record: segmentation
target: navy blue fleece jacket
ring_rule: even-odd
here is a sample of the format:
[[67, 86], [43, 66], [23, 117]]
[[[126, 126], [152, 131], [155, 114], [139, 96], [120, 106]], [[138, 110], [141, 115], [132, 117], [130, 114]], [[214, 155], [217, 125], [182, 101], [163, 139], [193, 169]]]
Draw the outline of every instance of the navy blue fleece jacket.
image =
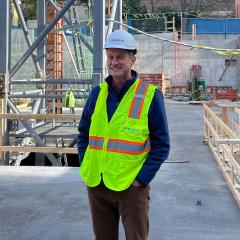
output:
[[[167, 121], [165, 111], [164, 103], [162, 94], [160, 90], [156, 90], [151, 104], [149, 109], [148, 116], [148, 124], [150, 135], [151, 149], [146, 159], [142, 168], [135, 179], [143, 186], [148, 185], [153, 178], [163, 162], [167, 159], [169, 153], [170, 145], [169, 135]], [[88, 143], [89, 130], [91, 122], [91, 117], [93, 114], [96, 102], [100, 91], [100, 87], [98, 86], [92, 90], [83, 110], [81, 119], [78, 128], [79, 132], [77, 144], [78, 150], [78, 154], [81, 166]], [[112, 85], [112, 78], [110, 75], [106, 80], [109, 87], [109, 94], [107, 100], [107, 106], [108, 122], [111, 119], [118, 106], [124, 95], [137, 78], [137, 73], [132, 70], [132, 79], [129, 79], [124, 85], [119, 93], [116, 92]]]

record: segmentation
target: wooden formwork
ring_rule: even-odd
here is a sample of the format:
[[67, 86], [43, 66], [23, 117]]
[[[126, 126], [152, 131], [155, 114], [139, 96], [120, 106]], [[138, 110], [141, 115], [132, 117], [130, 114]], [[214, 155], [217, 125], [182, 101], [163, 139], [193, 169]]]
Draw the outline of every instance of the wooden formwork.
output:
[[215, 101], [211, 103], [203, 103], [204, 119], [204, 133], [208, 144], [224, 176], [228, 186], [232, 193], [239, 207], [240, 207], [240, 140], [239, 135], [240, 125], [239, 121], [240, 117], [240, 109], [238, 105], [229, 101]]

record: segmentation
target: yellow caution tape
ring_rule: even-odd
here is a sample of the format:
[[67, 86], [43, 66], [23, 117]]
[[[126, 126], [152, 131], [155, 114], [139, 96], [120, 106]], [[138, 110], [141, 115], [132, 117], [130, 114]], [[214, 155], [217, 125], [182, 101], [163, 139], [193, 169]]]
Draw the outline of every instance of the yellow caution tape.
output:
[[214, 52], [218, 53], [216, 54], [227, 55], [239, 55], [240, 53], [240, 51], [218, 51], [220, 50]]
[[141, 33], [147, 36], [164, 41], [174, 44], [180, 45], [183, 46], [190, 48], [190, 50], [197, 49], [204, 49], [213, 51], [215, 53], [223, 55], [240, 55], [240, 49], [220, 49], [207, 46], [195, 45], [185, 43], [172, 40], [159, 37], [153, 35], [137, 29], [121, 22], [117, 21], [116, 21], [109, 19], [109, 21], [112, 21], [127, 27], [139, 33]]

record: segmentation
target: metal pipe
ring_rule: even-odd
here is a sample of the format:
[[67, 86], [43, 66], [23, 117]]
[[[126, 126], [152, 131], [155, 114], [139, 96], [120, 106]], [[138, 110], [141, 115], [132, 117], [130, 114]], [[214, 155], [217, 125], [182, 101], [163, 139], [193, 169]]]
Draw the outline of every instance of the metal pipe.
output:
[[80, 80], [80, 75], [78, 71], [77, 67], [72, 54], [71, 51], [71, 50], [68, 43], [65, 33], [63, 31], [63, 36], [65, 43], [67, 47], [68, 52], [70, 56], [70, 58], [72, 62], [77, 75]]
[[[77, 49], [75, 36], [75, 32], [72, 28], [72, 37], [73, 45], [75, 56], [76, 63], [78, 70], [79, 73], [80, 71], [80, 66], [79, 62]], [[70, 8], [68, 12], [69, 16], [69, 18], [72, 22], [71, 12]]]
[[[44, 29], [47, 24], [47, 4], [48, 4], [47, 0], [37, 0], [37, 36], [39, 36]], [[38, 45], [36, 50], [37, 54], [37, 58], [41, 69], [43, 73], [43, 78], [45, 81], [46, 75], [46, 71], [47, 51], [47, 46], [45, 39], [43, 39]], [[38, 165], [37, 162], [38, 161], [44, 163], [44, 159], [42, 154], [37, 153], [35, 161], [36, 165]], [[45, 109], [46, 108], [46, 104], [45, 99], [43, 99], [41, 108]], [[43, 85], [42, 87], [43, 95], [45, 90], [45, 85]]]
[[28, 90], [26, 91], [16, 92], [13, 94], [24, 94], [29, 93], [33, 94], [33, 93], [37, 94], [41, 94], [42, 92], [42, 90]]
[[[122, 23], [122, 4], [123, 0], [118, 0], [118, 3], [116, 12], [115, 19], [121, 23]], [[122, 29], [122, 25], [120, 24], [115, 24], [114, 27], [114, 29], [119, 28], [117, 29]]]
[[[30, 98], [34, 99], [38, 98], [45, 99], [60, 99], [64, 98], [64, 95], [60, 94], [62, 95], [52, 94], [46, 95], [42, 95], [26, 94], [12, 94], [8, 96], [11, 98]], [[87, 94], [83, 93], [79, 94], [75, 94], [75, 97], [78, 98], [85, 98], [83, 99], [87, 98]]]
[[[68, 89], [55, 89], [51, 88], [53, 89], [46, 89], [46, 92], [66, 92], [70, 90]], [[74, 92], [86, 92], [81, 90], [83, 89], [74, 89]]]
[[[13, 0], [20, 22], [27, 44], [27, 45], [29, 48], [32, 44], [31, 38], [30, 38], [26, 23], [22, 13], [22, 11], [18, 0]], [[42, 78], [43, 76], [43, 72], [42, 74], [40, 66], [39, 64], [35, 53], [33, 51], [31, 55], [34, 65], [39, 77]]]
[[[95, 86], [99, 84], [102, 80], [104, 76], [105, 70], [105, 60], [103, 48], [104, 47], [105, 35], [105, 0], [100, 1], [98, 0], [94, 0], [93, 11], [94, 34], [94, 40], [93, 38], [94, 44], [93, 42], [94, 47], [94, 51], [93, 70], [93, 86]], [[98, 77], [96, 76], [99, 75]], [[100, 77], [100, 82], [99, 80]]]
[[[114, 0], [113, 3], [111, 11], [111, 18], [109, 19], [114, 20], [115, 18], [116, 12], [118, 1], [119, 0]], [[113, 21], [109, 21], [107, 33], [107, 37], [109, 36], [112, 31], [114, 22]]]
[[39, 80], [35, 80], [31, 81], [27, 80], [12, 80], [11, 79], [10, 84], [69, 84], [73, 83], [80, 84], [92, 84], [93, 79], [79, 79], [74, 80], [62, 79], [59, 79], [55, 80], [45, 80], [47, 81]]
[[8, 72], [8, 66], [9, 60], [8, 62], [9, 54], [9, 44], [10, 40], [9, 33], [10, 28], [9, 25], [9, 0], [4, 0], [6, 1], [0, 1], [1, 12], [0, 17], [0, 41], [0, 73], [5, 74]]
[[32, 110], [32, 114], [37, 114], [39, 111], [41, 104], [41, 99], [39, 98], [35, 100], [33, 104]]
[[47, 35], [59, 20], [68, 10], [75, 1], [76, 0], [68, 0], [64, 7], [59, 13], [50, 23], [41, 33], [39, 36], [31, 46], [10, 71], [10, 78], [14, 76], [14, 75], [17, 71], [24, 63], [32, 53], [37, 47], [38, 45]]
[[[10, 22], [10, 1], [8, 0], [4, 0], [6, 1], [0, 1], [0, 7], [1, 11], [0, 18], [0, 84], [1, 88], [0, 93], [0, 109], [1, 113], [5, 113], [7, 112], [7, 108], [6, 101], [8, 97], [9, 85], [9, 71], [11, 55], [11, 47]], [[9, 143], [9, 132], [7, 131], [8, 127], [7, 124], [8, 124], [6, 120], [2, 120], [4, 121], [0, 121], [0, 128], [2, 133], [0, 139], [0, 145], [8, 145]], [[6, 152], [0, 154], [0, 159], [3, 160], [4, 165], [9, 165], [9, 154]], [[0, 163], [1, 165], [1, 160]]]
[[[80, 55], [81, 70], [84, 71], [85, 71], [85, 65], [83, 59], [83, 53], [82, 49], [80, 35], [81, 31], [81, 27], [76, 33], [77, 33], [77, 37], [78, 47]], [[73, 22], [76, 23], [77, 23], [77, 15], [75, 7], [73, 7], [73, 19], [74, 17]]]
[[[21, 121], [23, 125], [30, 134], [34, 139], [35, 141], [37, 146], [45, 147], [45, 145], [42, 140], [37, 133], [31, 126], [29, 121], [25, 120], [19, 120]], [[57, 160], [53, 154], [51, 153], [45, 153], [45, 154], [54, 166], [59, 166], [59, 164]], [[12, 111], [14, 113], [16, 113], [21, 114], [21, 113], [15, 106], [9, 98], [7, 101], [7, 103], [9, 107]]]

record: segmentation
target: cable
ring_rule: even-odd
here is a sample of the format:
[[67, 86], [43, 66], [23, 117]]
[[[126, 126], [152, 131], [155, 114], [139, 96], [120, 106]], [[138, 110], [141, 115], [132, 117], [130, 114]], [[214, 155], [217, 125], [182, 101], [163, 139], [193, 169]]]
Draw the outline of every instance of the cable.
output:
[[188, 160], [184, 160], [186, 161], [165, 161], [162, 163], [189, 163], [191, 161]]
[[129, 28], [130, 29], [134, 31], [145, 35], [152, 38], [167, 42], [174, 44], [183, 45], [181, 46], [189, 47], [192, 49], [196, 48], [197, 49], [209, 50], [213, 51], [218, 54], [225, 55], [236, 55], [240, 54], [240, 49], [227, 49], [217, 48], [206, 46], [194, 45], [185, 43], [172, 40], [155, 36], [156, 35], [149, 34], [140, 30], [123, 23], [112, 19], [107, 19], [107, 21], [110, 21], [124, 26]]

